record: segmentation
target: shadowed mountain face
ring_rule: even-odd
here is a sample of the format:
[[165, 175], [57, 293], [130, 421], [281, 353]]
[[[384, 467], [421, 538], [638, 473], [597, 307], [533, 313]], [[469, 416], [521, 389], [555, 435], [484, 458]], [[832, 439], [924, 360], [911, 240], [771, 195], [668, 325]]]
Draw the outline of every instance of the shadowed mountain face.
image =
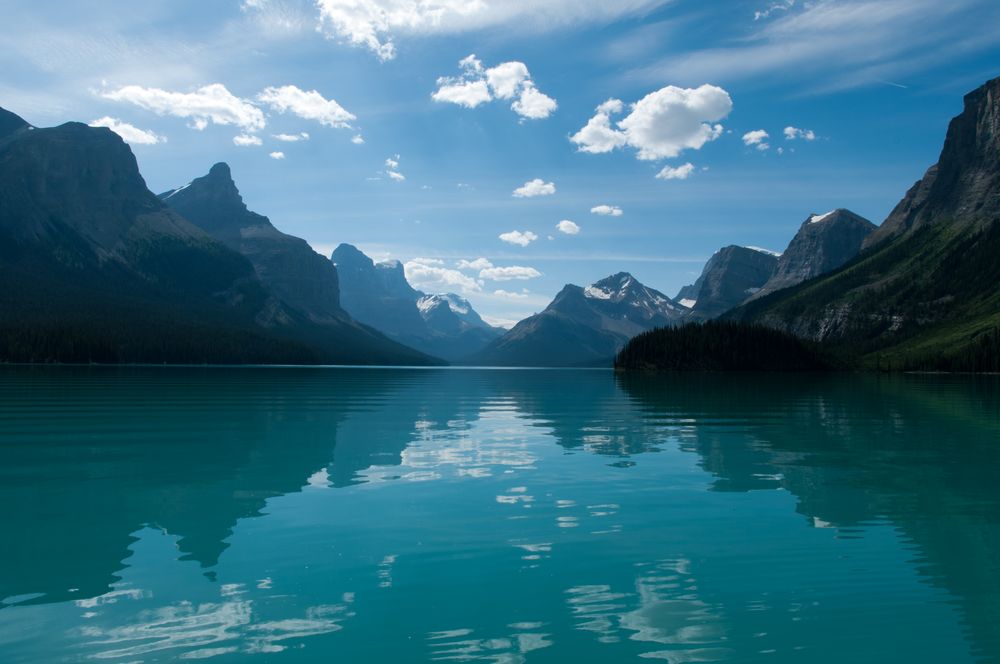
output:
[[503, 332], [487, 324], [464, 298], [454, 294], [428, 295], [413, 288], [407, 281], [402, 264], [397, 261], [376, 263], [353, 245], [340, 244], [331, 255], [331, 262], [336, 265], [341, 281], [341, 299], [344, 309], [358, 320], [405, 344], [434, 356], [454, 361], [480, 350]]
[[23, 361], [309, 361], [313, 353], [300, 345], [271, 337], [264, 329], [288, 319], [288, 312], [256, 279], [252, 265], [162, 204], [146, 187], [129, 147], [111, 130], [72, 123], [45, 129], [34, 128], [5, 110], [0, 115], [0, 280], [0, 358]]
[[1000, 325], [1000, 263], [996, 259], [1000, 246], [1000, 79], [994, 79], [965, 98], [965, 110], [951, 122], [939, 163], [909, 192], [881, 227], [867, 238], [863, 254], [833, 273], [759, 299], [732, 313], [731, 317], [761, 323], [807, 337], [844, 346], [856, 352], [891, 362], [894, 367], [976, 370], [982, 364], [979, 358]]
[[0, 284], [0, 359], [9, 361], [243, 363], [426, 363], [432, 360], [351, 321], [338, 307], [335, 270], [302, 241], [279, 233], [263, 218], [246, 211], [224, 164], [188, 189], [189, 211], [207, 225], [208, 233], [165, 204], [148, 190], [127, 144], [111, 130], [72, 123], [49, 129], [33, 128], [12, 113], [0, 112]]
[[756, 299], [772, 292], [790, 287], [838, 268], [857, 256], [864, 242], [877, 227], [869, 221], [846, 209], [838, 209], [825, 214], [812, 215], [804, 221], [799, 230], [779, 259], [773, 275], [758, 292], [752, 295], [750, 299]]
[[210, 235], [248, 258], [261, 280], [283, 301], [317, 322], [341, 322], [345, 317], [339, 303], [338, 280], [337, 272], [333, 265], [318, 254], [303, 239], [285, 234], [275, 228], [268, 218], [248, 210], [232, 178], [229, 166], [219, 162], [204, 176], [196, 179], [187, 185], [159, 195], [166, 204]]
[[969, 231], [984, 228], [1000, 218], [1000, 78], [996, 78], [965, 96], [963, 112], [950, 122], [939, 161], [909, 190], [882, 225], [865, 243], [865, 247], [873, 247], [887, 240], [908, 236], [923, 227], [944, 224]]
[[471, 363], [502, 366], [610, 366], [611, 359], [629, 338], [649, 329], [677, 324], [685, 314], [685, 309], [663, 294], [644, 286], [628, 273], [618, 273], [585, 288], [568, 284], [544, 311], [522, 321], [501, 338], [467, 360]]
[[701, 275], [695, 283], [682, 289], [675, 299], [690, 309], [689, 319], [702, 320], [716, 317], [742, 303], [765, 285], [777, 269], [778, 257], [774, 254], [753, 248], [731, 245], [718, 250], [706, 264]]

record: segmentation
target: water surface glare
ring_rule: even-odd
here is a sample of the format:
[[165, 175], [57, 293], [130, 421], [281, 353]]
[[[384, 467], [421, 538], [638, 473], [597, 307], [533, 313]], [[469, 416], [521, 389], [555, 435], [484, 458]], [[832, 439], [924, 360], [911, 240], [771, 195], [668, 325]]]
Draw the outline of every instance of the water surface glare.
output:
[[608, 371], [538, 371], [244, 368], [0, 368], [0, 662], [155, 662], [202, 659], [218, 662], [620, 662], [1000, 662], [1000, 378], [934, 376], [618, 376]]

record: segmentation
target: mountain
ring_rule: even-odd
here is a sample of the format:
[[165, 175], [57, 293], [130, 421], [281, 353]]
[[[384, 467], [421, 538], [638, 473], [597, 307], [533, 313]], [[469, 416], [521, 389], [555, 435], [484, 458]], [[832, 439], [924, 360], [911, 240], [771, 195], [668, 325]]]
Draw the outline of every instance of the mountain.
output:
[[760, 323], [820, 341], [862, 356], [868, 364], [897, 368], [978, 369], [988, 360], [1000, 327], [1000, 219], [1000, 77], [964, 97], [964, 109], [949, 125], [939, 161], [906, 194], [879, 229], [869, 236], [860, 255], [834, 272], [755, 300], [729, 315], [733, 318]]
[[[321, 363], [343, 356], [297, 313], [260, 281], [251, 262], [167, 207], [146, 186], [128, 144], [110, 130], [72, 122], [54, 128], [35, 128], [14, 114], [0, 108], [0, 291], [0, 361], [258, 363]], [[367, 361], [417, 354], [404, 349], [385, 353], [368, 344], [344, 344]]]
[[454, 294], [428, 295], [413, 288], [406, 279], [402, 264], [397, 261], [376, 262], [352, 245], [342, 243], [332, 253], [331, 260], [340, 275], [341, 299], [344, 309], [358, 320], [399, 341], [431, 355], [453, 361], [476, 352], [501, 335], [502, 331], [487, 324], [464, 298]]
[[273, 226], [268, 218], [248, 210], [232, 178], [230, 167], [223, 162], [213, 166], [207, 175], [196, 179], [188, 184], [160, 195], [160, 199], [182, 216], [222, 243], [249, 259], [260, 279], [284, 302], [317, 322], [339, 322], [345, 317], [339, 303], [338, 277], [336, 269], [302, 239], [282, 233]]
[[757, 299], [775, 291], [787, 288], [840, 267], [856, 256], [860, 251], [864, 242], [877, 227], [866, 219], [846, 209], [837, 209], [827, 213], [811, 215], [804, 221], [788, 246], [778, 259], [774, 274], [750, 299]]
[[466, 363], [499, 366], [588, 366], [607, 365], [628, 339], [646, 330], [678, 324], [685, 315], [686, 309], [659, 292], [646, 287], [628, 273], [618, 273], [585, 288], [574, 285], [566, 285], [545, 310], [522, 321], [479, 353], [467, 358]]
[[267, 217], [248, 209], [232, 177], [230, 166], [217, 162], [207, 174], [159, 196], [163, 202], [214, 238], [250, 261], [258, 278], [282, 303], [306, 321], [296, 332], [344, 363], [400, 363], [425, 363], [429, 360], [352, 319], [340, 304], [339, 277], [335, 266], [311, 248], [305, 240], [284, 233], [275, 228]]
[[765, 285], [774, 274], [778, 264], [778, 254], [761, 249], [731, 245], [722, 248], [710, 258], [696, 282], [681, 289], [675, 300], [690, 310], [688, 316], [692, 320], [712, 319], [741, 304]]

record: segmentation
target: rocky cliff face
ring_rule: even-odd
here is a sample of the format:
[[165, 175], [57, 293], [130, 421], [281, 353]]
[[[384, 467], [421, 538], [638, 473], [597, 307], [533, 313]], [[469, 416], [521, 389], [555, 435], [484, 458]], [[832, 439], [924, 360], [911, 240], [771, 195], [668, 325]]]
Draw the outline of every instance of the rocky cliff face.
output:
[[690, 309], [688, 317], [693, 320], [702, 320], [714, 318], [737, 306], [759, 291], [773, 275], [777, 267], [779, 257], [775, 254], [761, 249], [730, 245], [719, 250], [706, 264], [700, 277], [693, 285], [683, 288], [675, 299]]
[[811, 215], [803, 222], [795, 236], [778, 260], [774, 273], [761, 289], [749, 299], [755, 299], [776, 291], [787, 288], [835, 269], [846, 263], [858, 254], [864, 241], [877, 227], [869, 221], [846, 209], [838, 209], [827, 213]]
[[346, 318], [339, 302], [338, 275], [332, 264], [314, 251], [304, 240], [281, 232], [274, 227], [268, 218], [248, 210], [232, 177], [229, 165], [219, 162], [205, 175], [184, 186], [164, 193], [160, 197], [166, 204], [210, 235], [249, 259], [260, 279], [283, 301], [316, 322], [337, 322]]
[[997, 166], [1000, 161], [1000, 78], [995, 78], [964, 97], [964, 111], [950, 122], [940, 158], [908, 192], [877, 231], [866, 241], [865, 247], [874, 246], [887, 240], [904, 236], [930, 224], [947, 223], [957, 226], [971, 225], [981, 227], [1000, 216], [1000, 171]]
[[506, 334], [469, 359], [472, 363], [503, 366], [610, 366], [610, 360], [629, 338], [649, 329], [678, 324], [686, 315], [686, 309], [663, 294], [645, 286], [628, 273], [618, 273], [584, 288], [573, 285], [566, 285], [544, 311], [520, 322]]

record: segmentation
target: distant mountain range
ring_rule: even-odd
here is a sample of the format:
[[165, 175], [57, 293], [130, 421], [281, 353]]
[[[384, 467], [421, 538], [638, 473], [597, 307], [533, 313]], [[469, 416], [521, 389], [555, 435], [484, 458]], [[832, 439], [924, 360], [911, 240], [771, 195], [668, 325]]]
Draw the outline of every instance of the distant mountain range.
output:
[[[227, 164], [216, 164], [206, 175], [157, 197], [148, 190], [127, 144], [108, 129], [73, 123], [37, 129], [6, 109], [0, 114], [0, 361], [417, 364], [453, 363], [513, 366], [606, 366], [629, 339], [651, 329], [717, 319], [758, 324], [823, 344], [824, 349], [877, 368], [982, 369], [1000, 353], [1000, 80], [995, 78], [965, 97], [964, 111], [950, 123], [939, 161], [910, 190], [880, 227], [845, 209], [807, 216], [783, 253], [730, 244], [714, 254], [695, 283], [670, 298], [622, 272], [585, 287], [566, 285], [547, 308], [506, 332], [488, 325], [465, 299], [455, 294], [427, 294], [411, 287], [399, 262], [376, 263], [350, 244], [339, 245], [328, 261], [303, 240], [277, 230], [268, 218], [247, 209]], [[643, 341], [651, 348], [657, 335]]]
[[467, 363], [504, 366], [609, 366], [613, 357], [629, 338], [649, 329], [678, 324], [686, 315], [686, 310], [667, 296], [643, 285], [628, 273], [618, 273], [584, 288], [572, 284], [565, 286], [545, 310], [522, 321], [482, 351], [464, 359]]
[[865, 238], [861, 255], [831, 273], [761, 297], [726, 315], [730, 318], [758, 323], [818, 341], [857, 355], [870, 367], [977, 370], [995, 361], [1000, 347], [1000, 170], [1000, 77], [965, 96], [963, 110], [949, 125], [940, 158], [908, 192], [880, 227]]
[[331, 259], [340, 276], [341, 300], [344, 308], [356, 319], [375, 328], [392, 338], [428, 354], [451, 361], [457, 361], [480, 350], [503, 333], [501, 329], [492, 327], [483, 320], [466, 299], [452, 293], [428, 295], [413, 288], [407, 281], [402, 264], [397, 261], [376, 262], [352, 245], [342, 243], [332, 252]]
[[[53, 128], [34, 128], [13, 113], [0, 109], [0, 306], [0, 359], [10, 361], [121, 362], [434, 363], [432, 358], [390, 340], [351, 319], [339, 306], [335, 270], [321, 271], [325, 261], [300, 240], [278, 233], [265, 218], [246, 212], [224, 165], [188, 187], [192, 193], [175, 192], [169, 200], [184, 207], [187, 218], [148, 191], [126, 142], [109, 130], [72, 122]], [[308, 274], [285, 269], [301, 264]]]

